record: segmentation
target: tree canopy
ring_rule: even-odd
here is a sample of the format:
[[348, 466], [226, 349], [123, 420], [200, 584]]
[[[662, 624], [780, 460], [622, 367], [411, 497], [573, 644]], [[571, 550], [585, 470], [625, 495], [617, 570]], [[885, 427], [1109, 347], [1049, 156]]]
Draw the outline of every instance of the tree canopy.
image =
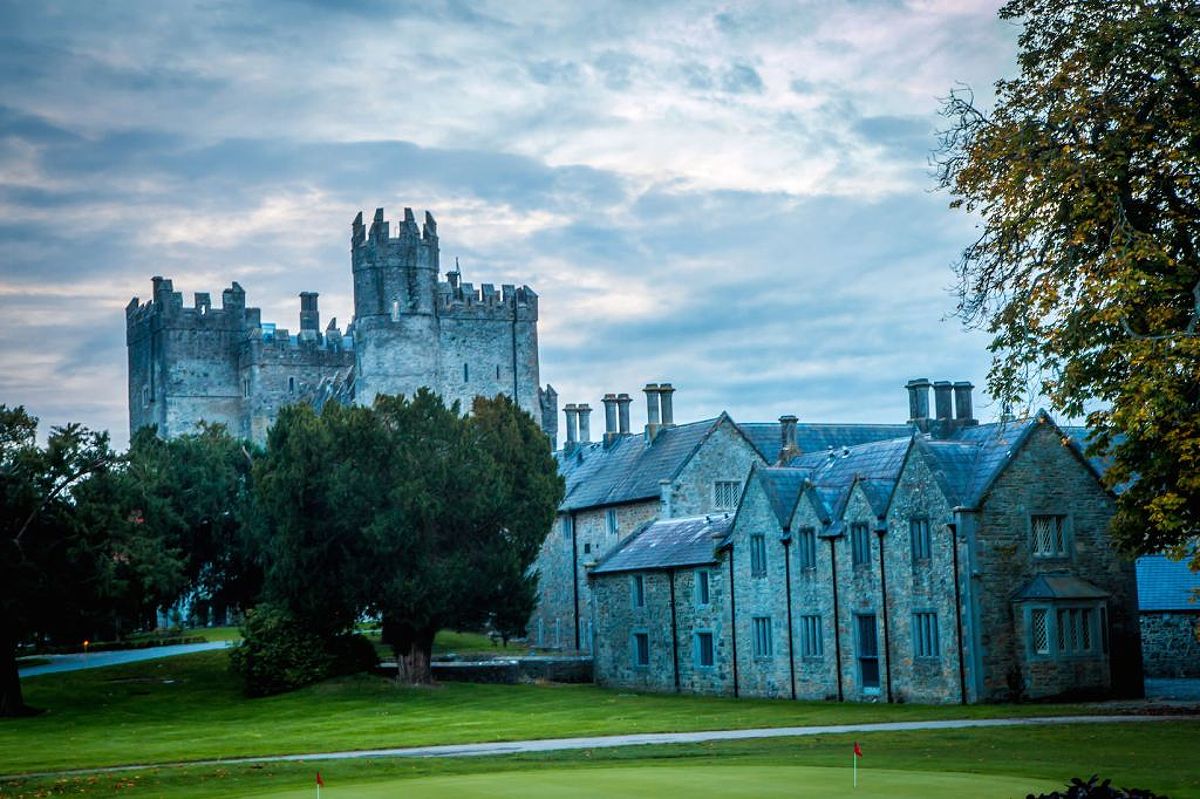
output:
[[505, 397], [477, 398], [470, 417], [425, 389], [411, 398], [379, 396], [373, 408], [326, 405], [319, 415], [306, 406], [285, 409], [270, 432], [266, 454], [255, 470], [257, 494], [267, 540], [267, 596], [330, 637], [349, 629], [361, 613], [381, 618], [384, 641], [395, 651], [403, 679], [427, 682], [433, 637], [440, 628], [474, 628], [489, 622], [504, 635], [520, 633], [533, 607], [537, 579], [530, 569], [564, 491], [547, 440], [531, 417]]
[[994, 334], [988, 391], [1004, 404], [1020, 404], [1042, 394], [1067, 415], [1088, 419], [1092, 453], [1107, 457], [1109, 485], [1122, 488], [1112, 529], [1116, 541], [1135, 554], [1171, 550], [1200, 566], [1200, 193], [1200, 8], [1194, 0], [1010, 0], [1000, 11], [1001, 19], [1021, 21], [1017, 77], [997, 81], [993, 108], [978, 108], [970, 91], [953, 91], [942, 110], [949, 123], [937, 155], [939, 184], [952, 195], [951, 205], [979, 218], [979, 237], [965, 249], [957, 268], [960, 316]]

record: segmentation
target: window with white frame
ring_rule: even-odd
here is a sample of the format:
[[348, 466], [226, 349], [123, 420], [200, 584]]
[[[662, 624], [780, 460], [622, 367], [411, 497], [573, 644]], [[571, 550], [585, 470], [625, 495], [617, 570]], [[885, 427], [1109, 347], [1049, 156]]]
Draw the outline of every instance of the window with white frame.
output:
[[803, 527], [797, 531], [797, 547], [798, 567], [803, 570], [811, 570], [816, 568], [816, 530], [812, 527]]
[[768, 658], [773, 656], [772, 629], [771, 617], [752, 617], [753, 647], [753, 657]]
[[751, 576], [757, 578], [766, 577], [766, 542], [765, 535], [761, 534], [752, 534], [749, 539], [750, 546]]
[[695, 572], [695, 600], [697, 605], [708, 605], [710, 601], [710, 572], [705, 569], [700, 569]]
[[634, 607], [640, 608], [645, 606], [645, 584], [644, 575], [640, 574], [636, 574], [632, 576], [632, 597]]
[[870, 541], [870, 529], [866, 523], [857, 522], [850, 525], [852, 565], [856, 567], [866, 567], [870, 565], [871, 552]]
[[713, 507], [717, 510], [731, 510], [736, 508], [740, 491], [740, 483], [736, 481], [716, 481], [714, 484], [714, 494]]
[[616, 535], [619, 531], [619, 524], [617, 512], [616, 508], [610, 508], [606, 510], [606, 528], [609, 535]]
[[1066, 525], [1066, 517], [1062, 515], [1045, 515], [1032, 515], [1031, 523], [1032, 551], [1035, 557], [1065, 557], [1069, 554]]
[[937, 613], [932, 612], [918, 612], [913, 614], [913, 630], [914, 656], [920, 658], [935, 658], [940, 657]]
[[644, 667], [649, 665], [649, 646], [648, 633], [642, 632], [634, 632], [632, 638], [632, 643], [634, 666]]
[[930, 524], [928, 518], [912, 518], [910, 522], [911, 554], [914, 565], [920, 561], [929, 561], [931, 557], [932, 546]]
[[715, 658], [713, 634], [707, 631], [696, 632], [695, 639], [695, 661], [697, 666], [702, 667], [712, 667], [715, 662]]
[[817, 615], [805, 615], [800, 617], [800, 653], [802, 657], [823, 657], [823, 646], [821, 616]]

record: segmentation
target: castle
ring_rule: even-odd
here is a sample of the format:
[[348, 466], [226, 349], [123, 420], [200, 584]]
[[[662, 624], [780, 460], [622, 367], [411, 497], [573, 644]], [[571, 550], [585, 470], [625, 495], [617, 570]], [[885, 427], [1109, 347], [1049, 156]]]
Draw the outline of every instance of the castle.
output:
[[192, 307], [187, 307], [169, 279], [154, 276], [152, 299], [144, 304], [135, 296], [126, 307], [130, 433], [151, 424], [165, 437], [191, 432], [201, 421], [224, 424], [232, 434], [262, 442], [282, 406], [305, 401], [319, 406], [327, 401], [368, 404], [380, 393], [411, 395], [424, 386], [468, 410], [474, 397], [506, 394], [538, 420], [553, 442], [556, 435], [557, 401], [553, 387], [540, 388], [537, 328], [538, 295], [529, 287], [464, 284], [457, 266], [439, 281], [439, 241], [436, 222], [428, 211], [420, 228], [408, 207], [394, 237], [380, 207], [367, 228], [360, 212], [353, 222], [350, 241], [355, 316], [343, 334], [333, 319], [322, 332], [316, 292], [300, 292], [299, 329], [296, 333], [261, 320], [261, 309], [246, 306], [246, 294], [237, 281], [222, 292], [221, 308], [213, 308], [209, 293], [196, 293]]

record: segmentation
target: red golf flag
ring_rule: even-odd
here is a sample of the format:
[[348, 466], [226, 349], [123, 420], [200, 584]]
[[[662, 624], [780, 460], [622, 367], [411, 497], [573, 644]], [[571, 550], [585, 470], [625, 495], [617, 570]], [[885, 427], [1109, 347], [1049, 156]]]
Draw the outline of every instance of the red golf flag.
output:
[[316, 774], [316, 784], [321, 787], [324, 787], [325, 784], [323, 780], [319, 771]]
[[856, 741], [853, 746], [853, 751], [854, 755], [860, 758], [863, 756], [863, 753], [860, 746], [858, 742]]

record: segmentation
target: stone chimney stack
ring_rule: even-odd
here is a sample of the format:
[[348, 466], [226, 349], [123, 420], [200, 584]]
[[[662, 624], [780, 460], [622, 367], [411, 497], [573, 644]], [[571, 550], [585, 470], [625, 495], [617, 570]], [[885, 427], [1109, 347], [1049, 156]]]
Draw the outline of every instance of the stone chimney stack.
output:
[[630, 406], [632, 401], [630, 396], [626, 393], [621, 393], [616, 396], [616, 401], [618, 408], [618, 415], [619, 423], [618, 432], [623, 435], [630, 433]]
[[670, 383], [661, 383], [658, 388], [661, 420], [662, 427], [674, 427], [673, 414], [673, 401], [672, 396], [675, 390]]
[[564, 445], [564, 451], [571, 451], [575, 449], [578, 441], [578, 410], [576, 404], [570, 403], [564, 406], [564, 411], [566, 422], [566, 441]]
[[933, 384], [935, 399], [936, 420], [940, 421], [945, 421], [953, 419], [952, 402], [952, 384], [948, 381], [937, 381]]
[[300, 316], [300, 331], [318, 331], [319, 327], [318, 292], [301, 292], [299, 296], [301, 301]]
[[966, 381], [954, 382], [953, 387], [956, 423], [960, 426], [970, 426], [979, 424], [973, 415], [972, 399], [973, 385]]
[[661, 426], [660, 417], [660, 409], [658, 385], [653, 383], [645, 385], [643, 390], [646, 396], [647, 406], [647, 423], [645, 429], [645, 434], [648, 442], [653, 442]]
[[907, 381], [906, 388], [909, 394], [910, 412], [910, 423], [915, 425], [923, 432], [927, 432], [929, 427], [929, 391], [931, 384], [927, 378], [918, 378]]
[[797, 443], [797, 428], [798, 418], [794, 415], [784, 415], [779, 418], [781, 429], [781, 446], [778, 465], [784, 466], [801, 453]]
[[612, 393], [604, 394], [603, 401], [605, 412], [605, 426], [604, 443], [606, 446], [611, 444], [619, 435], [617, 426], [618, 422], [617, 399], [616, 395]]
[[578, 417], [579, 435], [579, 444], [585, 444], [590, 443], [590, 413], [593, 411], [587, 403], [576, 405], [576, 412]]

